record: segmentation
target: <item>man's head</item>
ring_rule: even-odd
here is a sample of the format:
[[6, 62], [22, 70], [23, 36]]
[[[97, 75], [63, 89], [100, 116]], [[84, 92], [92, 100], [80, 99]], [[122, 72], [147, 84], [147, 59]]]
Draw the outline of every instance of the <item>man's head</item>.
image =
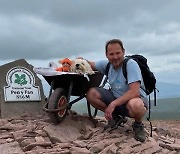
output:
[[124, 59], [125, 49], [124, 49], [122, 41], [118, 39], [111, 39], [113, 40], [109, 40], [106, 44], [105, 48], [106, 52], [106, 56], [111, 64], [113, 65], [115, 69], [119, 68], [121, 66]]
[[123, 51], [125, 51], [123, 44], [123, 42], [121, 40], [117, 39], [114, 39], [107, 41], [105, 47], [106, 55], [108, 50], [108, 45], [111, 44], [117, 44], [115, 43], [119, 44]]

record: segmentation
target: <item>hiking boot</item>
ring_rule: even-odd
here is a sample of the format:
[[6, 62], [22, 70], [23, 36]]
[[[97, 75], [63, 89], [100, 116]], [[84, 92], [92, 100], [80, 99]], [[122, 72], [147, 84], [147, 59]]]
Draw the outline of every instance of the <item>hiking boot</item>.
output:
[[124, 127], [123, 126], [122, 124], [124, 124], [128, 121], [127, 120], [126, 118], [121, 116], [122, 115], [117, 115], [119, 116], [113, 116], [113, 118], [107, 122], [109, 123], [104, 127], [104, 131], [105, 130], [109, 128], [111, 128], [110, 131], [118, 128], [118, 126]]
[[144, 129], [144, 127], [143, 123], [138, 123], [134, 122], [132, 126], [135, 134], [134, 138], [138, 141], [143, 142], [145, 141], [146, 137]]

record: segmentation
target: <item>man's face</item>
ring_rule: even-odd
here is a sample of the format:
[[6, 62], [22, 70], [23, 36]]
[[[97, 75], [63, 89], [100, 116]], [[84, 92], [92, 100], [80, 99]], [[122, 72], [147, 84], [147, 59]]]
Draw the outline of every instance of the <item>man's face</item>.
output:
[[113, 65], [115, 69], [116, 69], [121, 66], [124, 58], [124, 52], [120, 45], [118, 44], [120, 43], [112, 43], [114, 44], [109, 44], [107, 48], [106, 56], [111, 64]]

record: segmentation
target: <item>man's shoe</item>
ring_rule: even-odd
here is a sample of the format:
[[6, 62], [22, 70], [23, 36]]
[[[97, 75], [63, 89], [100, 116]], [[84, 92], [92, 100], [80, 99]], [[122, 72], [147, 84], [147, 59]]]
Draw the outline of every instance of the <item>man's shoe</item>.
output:
[[144, 127], [143, 123], [138, 123], [134, 122], [132, 126], [135, 134], [134, 138], [138, 141], [143, 142], [146, 140], [146, 135], [145, 134]]
[[117, 115], [119, 116], [113, 116], [113, 118], [112, 119], [108, 121], [108, 123], [104, 128], [105, 131], [106, 129], [110, 128], [110, 131], [118, 128], [118, 126], [124, 127], [123, 126], [127, 121], [127, 119], [126, 118], [121, 116], [122, 115]]

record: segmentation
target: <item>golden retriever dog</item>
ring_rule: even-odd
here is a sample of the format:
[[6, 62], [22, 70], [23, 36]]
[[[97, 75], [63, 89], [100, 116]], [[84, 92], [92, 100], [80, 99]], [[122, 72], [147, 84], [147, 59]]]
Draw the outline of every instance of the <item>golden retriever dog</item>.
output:
[[72, 72], [83, 74], [87, 73], [88, 74], [94, 74], [94, 72], [91, 67], [89, 63], [84, 59], [74, 59], [76, 60], [72, 60], [72, 64], [70, 70]]

